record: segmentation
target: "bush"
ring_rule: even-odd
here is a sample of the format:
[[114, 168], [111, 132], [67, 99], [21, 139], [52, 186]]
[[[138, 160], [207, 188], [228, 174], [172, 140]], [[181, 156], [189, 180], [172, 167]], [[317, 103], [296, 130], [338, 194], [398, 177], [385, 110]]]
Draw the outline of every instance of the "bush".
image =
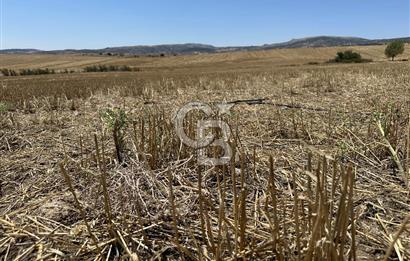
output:
[[99, 71], [99, 67], [94, 65], [95, 66], [88, 66], [84, 68], [84, 71], [87, 72], [95, 72]]
[[53, 69], [51, 69], [51, 70], [47, 68], [43, 69], [39, 68], [37, 69], [24, 69], [20, 71], [19, 75], [34, 75], [51, 74], [55, 74], [55, 70]]
[[370, 62], [373, 60], [367, 59], [363, 59], [360, 53], [354, 52], [350, 50], [349, 50], [342, 52], [338, 52], [335, 58], [329, 62], [344, 63], [357, 63]]
[[18, 72], [14, 71], [16, 70], [8, 69], [1, 69], [0, 72], [5, 76], [10, 76], [27, 75], [35, 75], [50, 74], [54, 74], [56, 73], [54, 69], [49, 69], [47, 68], [43, 69], [39, 68], [37, 69], [23, 69]]
[[128, 66], [124, 65], [125, 66], [120, 66], [119, 70], [122, 71], [132, 71], [132, 68]]
[[18, 75], [17, 72], [11, 69], [10, 69], [2, 68], [4, 69], [0, 69], [0, 73], [1, 72], [3, 76], [16, 76]]
[[1, 72], [3, 76], [9, 76], [9, 70], [4, 68], [2, 68], [1, 70], [0, 68], [0, 72]]
[[119, 71], [132, 71], [132, 68], [128, 66], [124, 65], [122, 66], [108, 65], [92, 65], [94, 66], [89, 66], [84, 68], [84, 72], [102, 72]]

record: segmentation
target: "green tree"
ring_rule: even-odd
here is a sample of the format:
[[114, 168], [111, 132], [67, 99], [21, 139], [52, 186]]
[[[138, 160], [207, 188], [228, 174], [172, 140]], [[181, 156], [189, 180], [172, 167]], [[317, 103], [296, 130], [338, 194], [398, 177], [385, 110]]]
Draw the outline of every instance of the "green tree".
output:
[[403, 53], [404, 51], [404, 42], [400, 41], [393, 41], [395, 42], [390, 42], [387, 46], [385, 50], [385, 55], [393, 61], [395, 57]]

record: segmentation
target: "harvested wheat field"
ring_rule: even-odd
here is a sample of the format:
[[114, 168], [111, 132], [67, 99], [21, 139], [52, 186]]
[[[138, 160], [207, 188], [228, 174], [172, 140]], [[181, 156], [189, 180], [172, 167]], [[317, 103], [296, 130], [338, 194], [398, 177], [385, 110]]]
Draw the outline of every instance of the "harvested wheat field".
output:
[[[341, 65], [324, 63], [342, 48], [312, 48], [167, 57], [109, 57], [66, 55], [5, 55], [0, 57], [0, 67], [19, 69], [29, 68], [78, 69], [94, 64], [115, 64], [141, 68], [141, 71], [88, 73], [75, 72], [0, 78], [0, 255], [5, 260], [150, 260], [410, 260], [410, 65], [408, 61], [389, 62], [383, 56], [384, 46], [353, 47], [375, 62]], [[192, 139], [198, 139], [197, 122], [213, 120], [229, 125], [229, 134], [210, 127], [206, 132], [230, 147], [232, 156], [225, 164], [215, 165], [198, 164], [201, 157], [219, 157], [225, 152], [217, 146], [191, 148], [178, 134], [175, 118], [179, 109], [191, 102], [206, 103], [212, 111], [207, 116], [199, 107], [187, 114], [179, 129]], [[408, 48], [402, 58], [410, 56]]]

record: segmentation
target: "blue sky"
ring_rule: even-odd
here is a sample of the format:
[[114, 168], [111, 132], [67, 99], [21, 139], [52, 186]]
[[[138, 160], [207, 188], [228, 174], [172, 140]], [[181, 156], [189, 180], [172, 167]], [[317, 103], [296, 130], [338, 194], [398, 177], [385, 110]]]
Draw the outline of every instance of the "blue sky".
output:
[[13, 48], [35, 48], [47, 50], [70, 48], [101, 48], [111, 46], [164, 44], [173, 43], [204, 43], [218, 46], [255, 45], [285, 41], [294, 38], [322, 35], [355, 36], [369, 38], [384, 38], [410, 36], [409, 15], [410, 11], [409, 0], [253, 0], [148, 0], [144, 1], [134, 0], [1, 0], [1, 30], [0, 49]]

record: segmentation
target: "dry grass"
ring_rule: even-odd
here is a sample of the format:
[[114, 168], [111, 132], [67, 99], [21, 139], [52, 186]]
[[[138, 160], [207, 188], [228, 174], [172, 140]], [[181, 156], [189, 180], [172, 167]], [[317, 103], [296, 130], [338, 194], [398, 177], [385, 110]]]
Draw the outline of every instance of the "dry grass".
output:
[[[301, 65], [311, 62], [325, 62], [334, 57], [338, 51], [351, 50], [361, 53], [364, 58], [376, 61], [387, 61], [384, 53], [385, 45], [377, 46], [363, 46], [341, 47], [313, 48], [285, 49], [276, 49], [264, 51], [253, 51], [245, 52], [225, 53], [175, 56], [165, 57], [143, 57], [123, 56], [75, 55], [34, 54], [6, 55], [1, 55], [0, 64], [0, 68], [17, 69], [27, 69], [46, 68], [58, 70], [69, 69], [76, 70], [87, 66], [96, 64], [117, 65], [126, 65], [141, 68], [145, 71], [168, 68], [173, 70], [178, 69], [185, 69], [189, 66], [203, 70], [219, 71], [225, 69], [233, 69], [237, 70], [240, 68], [246, 69], [253, 68], [262, 69], [270, 66], [287, 65]], [[398, 59], [410, 58], [410, 44], [407, 44], [405, 51]]]
[[[408, 62], [320, 66], [265, 66], [269, 53], [248, 53], [257, 57], [253, 61], [229, 64], [226, 60], [243, 54], [196, 56], [190, 59], [211, 59], [196, 66], [188, 66], [190, 57], [165, 58], [155, 69], [129, 73], [100, 73], [1, 78], [0, 101], [8, 103], [9, 111], [1, 112], [0, 147], [1, 194], [0, 203], [0, 255], [7, 259], [88, 259], [107, 260], [117, 257], [133, 259], [170, 259], [227, 260], [238, 259], [317, 260], [382, 260], [405, 260], [410, 258], [410, 235], [407, 222], [410, 211], [409, 189], [406, 184], [410, 168], [410, 99]], [[171, 121], [174, 112], [187, 102], [200, 101], [212, 103], [251, 98], [266, 98], [270, 103], [258, 105], [237, 104], [225, 118], [233, 132], [231, 143], [238, 156], [227, 165], [218, 167], [197, 166], [197, 151], [180, 144]], [[121, 150], [123, 163], [118, 162], [118, 147], [114, 132], [101, 118], [102, 110], [118, 107], [127, 113], [127, 125]], [[186, 123], [186, 129], [192, 136], [199, 115], [194, 114]], [[297, 52], [312, 52], [312, 58], [317, 50], [304, 49]], [[172, 58], [182, 62], [172, 68]], [[300, 65], [311, 61], [299, 59]], [[362, 47], [372, 50], [380, 47]]]

